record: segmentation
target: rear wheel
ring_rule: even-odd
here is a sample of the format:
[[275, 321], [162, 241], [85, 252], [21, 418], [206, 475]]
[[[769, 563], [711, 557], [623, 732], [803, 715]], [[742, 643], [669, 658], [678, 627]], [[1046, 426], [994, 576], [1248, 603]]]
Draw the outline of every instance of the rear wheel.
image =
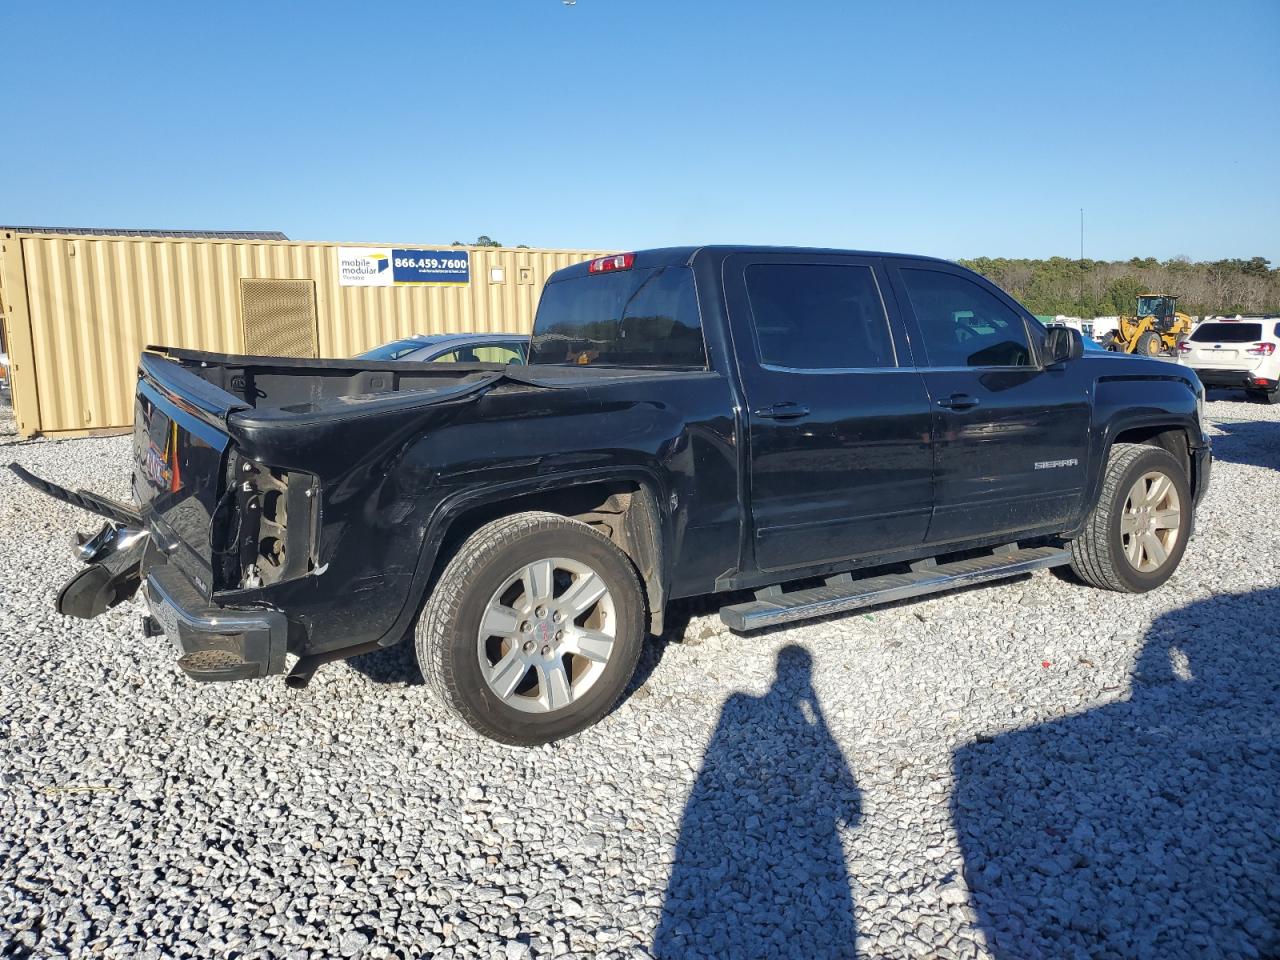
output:
[[1071, 543], [1072, 569], [1083, 581], [1100, 588], [1131, 593], [1146, 592], [1163, 584], [1173, 574], [1184, 552], [1191, 519], [1192, 500], [1185, 473], [1179, 461], [1165, 449], [1143, 445], [1117, 444], [1111, 449], [1099, 498], [1086, 520], [1083, 532]]
[[1153, 331], [1147, 331], [1140, 336], [1135, 347], [1135, 352], [1141, 355], [1148, 356], [1157, 356], [1161, 353], [1162, 347], [1161, 337]]
[[1280, 387], [1276, 390], [1272, 391], [1258, 390], [1260, 391], [1246, 391], [1247, 397], [1251, 399], [1268, 405], [1280, 403]]
[[445, 569], [418, 623], [415, 648], [424, 675], [445, 704], [482, 735], [508, 744], [535, 745], [567, 737], [597, 722], [615, 704], [635, 670], [644, 636], [644, 600], [629, 558], [608, 538], [584, 523], [552, 513], [528, 512], [493, 521], [468, 538]]

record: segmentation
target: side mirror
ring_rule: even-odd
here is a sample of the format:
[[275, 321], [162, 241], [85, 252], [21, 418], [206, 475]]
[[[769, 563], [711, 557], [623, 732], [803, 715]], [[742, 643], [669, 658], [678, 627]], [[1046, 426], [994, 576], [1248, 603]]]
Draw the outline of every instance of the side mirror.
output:
[[1083, 355], [1084, 347], [1081, 333], [1073, 328], [1067, 327], [1052, 327], [1047, 332], [1047, 350], [1046, 365], [1055, 365], [1078, 359]]

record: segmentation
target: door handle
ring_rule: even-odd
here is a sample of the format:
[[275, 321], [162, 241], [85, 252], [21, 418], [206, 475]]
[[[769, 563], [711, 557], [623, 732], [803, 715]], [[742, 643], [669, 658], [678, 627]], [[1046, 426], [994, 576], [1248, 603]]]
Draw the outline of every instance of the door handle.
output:
[[758, 418], [780, 420], [787, 420], [798, 419], [809, 415], [810, 410], [807, 406], [795, 402], [786, 401], [775, 403], [770, 406], [754, 411], [753, 415]]
[[966, 394], [958, 393], [938, 400], [937, 404], [942, 407], [949, 409], [960, 411], [971, 409], [979, 405], [981, 400]]

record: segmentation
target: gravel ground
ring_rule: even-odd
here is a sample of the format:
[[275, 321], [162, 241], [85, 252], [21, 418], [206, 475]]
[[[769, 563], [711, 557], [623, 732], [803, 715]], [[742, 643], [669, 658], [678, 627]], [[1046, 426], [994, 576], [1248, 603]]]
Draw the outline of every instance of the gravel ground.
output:
[[[135, 603], [88, 624], [61, 618], [50, 607], [56, 587], [74, 568], [67, 537], [87, 517], [0, 477], [0, 954], [15, 956], [466, 957], [1227, 957], [1280, 956], [1279, 553], [1272, 532], [1280, 499], [1280, 412], [1223, 392], [1209, 403], [1219, 458], [1196, 538], [1171, 584], [1141, 598], [1102, 593], [1047, 575], [743, 638], [728, 635], [704, 606], [647, 652], [635, 690], [597, 729], [552, 747], [521, 751], [479, 740], [435, 705], [404, 648], [323, 668], [305, 693], [270, 682], [196, 686], [180, 676], [164, 640], [142, 637]], [[127, 439], [20, 443], [0, 415], [0, 453], [53, 479], [125, 495]]]

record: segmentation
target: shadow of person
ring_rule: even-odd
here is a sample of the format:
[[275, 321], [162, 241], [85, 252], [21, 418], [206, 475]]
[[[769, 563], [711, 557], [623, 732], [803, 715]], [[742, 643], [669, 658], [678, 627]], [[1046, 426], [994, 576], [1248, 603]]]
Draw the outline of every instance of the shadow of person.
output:
[[971, 745], [955, 752], [953, 810], [974, 906], [995, 958], [1280, 957], [1280, 638], [1280, 588], [1244, 594], [1218, 596], [1163, 615], [1153, 624], [1132, 672], [1129, 699]]
[[775, 681], [763, 696], [735, 693], [725, 703], [685, 810], [652, 954], [661, 960], [708, 957], [754, 958], [777, 957], [831, 958], [855, 956], [856, 931], [850, 881], [839, 831], [858, 823], [860, 794], [839, 746], [833, 740], [812, 686], [810, 654], [790, 645], [779, 651]]

